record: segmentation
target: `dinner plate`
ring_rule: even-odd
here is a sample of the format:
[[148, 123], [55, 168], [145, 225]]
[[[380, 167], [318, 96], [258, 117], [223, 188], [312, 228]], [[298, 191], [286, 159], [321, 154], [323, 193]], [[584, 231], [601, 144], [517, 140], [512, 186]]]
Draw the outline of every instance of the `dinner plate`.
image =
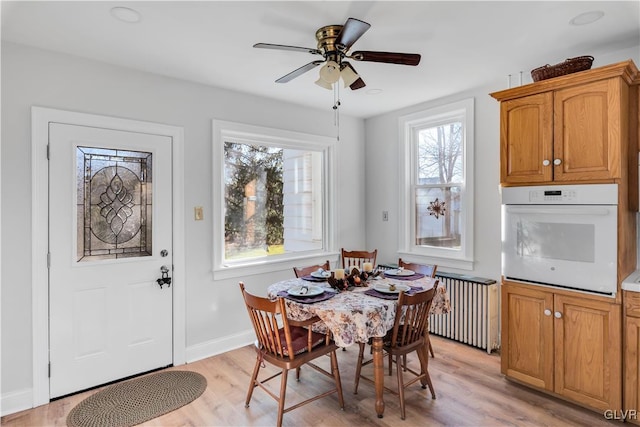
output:
[[399, 293], [401, 291], [405, 291], [405, 292], [411, 289], [410, 286], [409, 286], [402, 284], [396, 284], [394, 290], [390, 290], [390, 285], [388, 284], [374, 284], [374, 289], [380, 292], [386, 293], [395, 294]]
[[403, 269], [404, 270], [399, 270], [395, 269], [397, 270], [388, 270], [384, 271], [385, 276], [386, 275], [397, 276], [410, 276], [415, 274], [415, 272], [411, 270]]
[[311, 285], [301, 285], [299, 286], [295, 286], [287, 290], [287, 293], [292, 296], [303, 297], [313, 296], [322, 294], [325, 290], [320, 287]]
[[315, 271], [309, 274], [311, 276], [315, 278], [324, 279], [329, 278], [331, 275], [331, 273], [327, 271], [317, 272], [319, 271]]

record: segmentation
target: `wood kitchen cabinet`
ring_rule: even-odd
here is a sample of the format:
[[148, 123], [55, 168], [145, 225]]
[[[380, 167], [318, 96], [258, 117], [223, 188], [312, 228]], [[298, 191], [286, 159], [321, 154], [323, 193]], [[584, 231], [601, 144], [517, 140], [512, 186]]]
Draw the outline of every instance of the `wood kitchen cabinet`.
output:
[[622, 399], [621, 372], [621, 308], [619, 304], [573, 292], [504, 281], [502, 288], [502, 312], [501, 369], [503, 374], [515, 380], [558, 395], [594, 409], [603, 410], [621, 407]]
[[502, 102], [500, 106], [501, 124], [500, 132], [501, 136], [501, 182], [516, 183], [548, 182], [553, 180], [552, 166], [542, 164], [553, 156], [553, 92], [545, 92]]
[[562, 183], [607, 182], [626, 177], [622, 172], [626, 169], [629, 141], [629, 91], [631, 76], [638, 72], [632, 61], [540, 82], [490, 94], [500, 101], [500, 178], [503, 185], [524, 185], [557, 182]]
[[624, 291], [625, 311], [624, 338], [624, 408], [627, 414], [635, 414], [635, 417], [630, 417], [627, 421], [640, 425], [640, 360], [640, 293]]

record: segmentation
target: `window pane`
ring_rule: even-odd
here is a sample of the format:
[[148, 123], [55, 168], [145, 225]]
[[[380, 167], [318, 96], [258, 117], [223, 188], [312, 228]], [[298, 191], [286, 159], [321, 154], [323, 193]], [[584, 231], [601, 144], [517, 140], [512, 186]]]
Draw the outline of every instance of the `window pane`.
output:
[[83, 262], [117, 258], [151, 256], [152, 252], [152, 154], [147, 152], [138, 152], [79, 146], [76, 151], [77, 201], [77, 261]]
[[461, 218], [460, 187], [455, 186], [447, 187], [417, 188], [415, 193], [416, 205], [416, 236], [415, 245], [420, 246], [460, 249], [461, 241]]
[[229, 142], [225, 142], [225, 260], [254, 258], [323, 248], [322, 227], [322, 168], [323, 154], [319, 152]]
[[463, 127], [461, 121], [453, 121], [448, 123], [418, 130], [417, 184], [422, 185], [428, 184], [461, 183], [463, 178], [463, 166], [462, 162], [463, 144]]

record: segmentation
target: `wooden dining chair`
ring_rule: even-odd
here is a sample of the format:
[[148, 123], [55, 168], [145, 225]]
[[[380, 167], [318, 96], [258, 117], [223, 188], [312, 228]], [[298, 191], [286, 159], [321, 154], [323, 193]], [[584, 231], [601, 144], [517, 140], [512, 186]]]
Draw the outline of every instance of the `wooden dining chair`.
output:
[[[249, 407], [253, 392], [256, 387], [260, 387], [270, 396], [278, 402], [278, 410], [277, 427], [281, 426], [284, 413], [326, 396], [337, 392], [340, 408], [344, 410], [344, 402], [336, 352], [337, 347], [330, 335], [313, 332], [311, 328], [304, 328], [320, 320], [317, 317], [301, 322], [288, 319], [284, 299], [280, 298], [273, 301], [250, 294], [245, 289], [244, 283], [240, 281], [239, 285], [257, 337], [256, 351], [257, 357], [245, 403], [245, 407]], [[285, 401], [288, 371], [292, 369], [297, 369], [303, 365], [307, 365], [336, 382], [334, 388], [285, 408]], [[265, 362], [281, 369], [279, 372], [264, 379], [258, 379], [259, 373]], [[313, 362], [317, 359], [326, 355], [330, 356], [331, 372], [327, 371]], [[272, 392], [266, 383], [279, 376], [281, 377], [279, 396]], [[317, 388], [315, 383], [312, 388]]]
[[[400, 257], [398, 261], [398, 266], [410, 270], [420, 273], [433, 278], [436, 274], [437, 269], [437, 265], [433, 264], [423, 264], [404, 262]], [[435, 357], [432, 345], [430, 340], [428, 340], [428, 347], [431, 357]]]
[[363, 269], [363, 263], [370, 262], [375, 269], [376, 263], [377, 253], [377, 249], [370, 252], [368, 251], [348, 251], [343, 248], [341, 250], [342, 267], [346, 268], [350, 266], [356, 266], [361, 272]]
[[437, 269], [437, 265], [433, 264], [422, 264], [407, 262], [403, 261], [400, 257], [398, 261], [398, 266], [410, 270], [423, 274], [429, 277], [435, 277]]
[[320, 265], [314, 265], [303, 267], [293, 267], [294, 273], [297, 278], [308, 275], [317, 270], [321, 268], [326, 271], [328, 271], [331, 269], [329, 259], [324, 264]]
[[[397, 390], [386, 387], [383, 389], [399, 396], [401, 414], [401, 418], [405, 420], [405, 388], [420, 380], [423, 388], [429, 387], [433, 400], [437, 397], [428, 370], [428, 356], [426, 346], [426, 340], [428, 336], [428, 320], [430, 309], [436, 290], [435, 285], [434, 288], [410, 295], [400, 292], [393, 328], [388, 332], [383, 341], [383, 350], [389, 354], [390, 363], [395, 363], [398, 381]], [[357, 361], [354, 392], [357, 393], [360, 378], [372, 383], [373, 380], [361, 374], [361, 368], [366, 365], [372, 363], [372, 360], [364, 361], [365, 344], [361, 342]], [[410, 368], [403, 365], [400, 358], [415, 351], [420, 361], [421, 371], [417, 372]], [[403, 371], [413, 374], [413, 378], [405, 383]]]

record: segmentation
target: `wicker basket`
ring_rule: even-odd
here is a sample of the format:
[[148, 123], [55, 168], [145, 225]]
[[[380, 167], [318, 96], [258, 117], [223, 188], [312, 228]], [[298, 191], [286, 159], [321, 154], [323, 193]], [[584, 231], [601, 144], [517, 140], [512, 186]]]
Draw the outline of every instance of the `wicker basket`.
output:
[[532, 70], [531, 73], [533, 81], [535, 82], [547, 79], [561, 76], [573, 73], [590, 69], [594, 59], [592, 56], [579, 56], [581, 57], [570, 58], [561, 63], [553, 65], [546, 65]]

